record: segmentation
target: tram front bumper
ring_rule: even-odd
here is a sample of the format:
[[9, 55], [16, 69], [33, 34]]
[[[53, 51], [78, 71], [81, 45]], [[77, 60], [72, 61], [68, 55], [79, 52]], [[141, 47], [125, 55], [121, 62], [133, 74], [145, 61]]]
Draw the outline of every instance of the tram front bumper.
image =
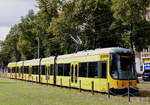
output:
[[[128, 88], [111, 88], [110, 90], [110, 94], [112, 91], [112, 93], [123, 94], [128, 92]], [[137, 88], [130, 88], [129, 91], [130, 89], [130, 93], [140, 92], [139, 91], [139, 89]]]

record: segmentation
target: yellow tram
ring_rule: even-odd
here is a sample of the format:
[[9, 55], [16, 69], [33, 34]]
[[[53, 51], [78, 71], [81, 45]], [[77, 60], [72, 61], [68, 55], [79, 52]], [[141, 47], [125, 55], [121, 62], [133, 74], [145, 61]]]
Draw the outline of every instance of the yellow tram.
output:
[[92, 84], [91, 84], [93, 81], [94, 85], [94, 91], [104, 92], [108, 92], [108, 88], [107, 84], [109, 83], [109, 89], [112, 90], [117, 90], [121, 91], [128, 88], [128, 84], [130, 84], [131, 89], [137, 89], [136, 85], [136, 81], [135, 68], [133, 54], [129, 49], [121, 48], [105, 48], [101, 49], [98, 49], [85, 51], [81, 51], [76, 53], [64, 55], [57, 56], [53, 56], [46, 58], [23, 61], [10, 63], [8, 65], [8, 77], [11, 78], [20, 79], [42, 83], [65, 86], [66, 87], [81, 88], [85, 90], [91, 90]]

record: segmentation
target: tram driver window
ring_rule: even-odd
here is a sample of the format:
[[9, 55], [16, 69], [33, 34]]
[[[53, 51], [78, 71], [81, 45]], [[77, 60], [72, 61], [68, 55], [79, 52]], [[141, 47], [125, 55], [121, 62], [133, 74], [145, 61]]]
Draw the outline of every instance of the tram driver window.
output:
[[118, 59], [119, 59], [117, 55], [113, 54], [112, 57], [112, 61], [110, 63], [111, 67], [110, 65], [110, 72], [111, 76], [115, 79], [117, 79], [119, 75], [118, 73], [118, 69], [117, 65]]

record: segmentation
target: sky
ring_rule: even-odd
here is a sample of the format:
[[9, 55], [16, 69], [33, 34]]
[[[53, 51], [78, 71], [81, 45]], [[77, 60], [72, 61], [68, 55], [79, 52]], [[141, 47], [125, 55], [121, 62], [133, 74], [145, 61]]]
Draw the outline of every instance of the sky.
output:
[[36, 4], [37, 5], [35, 0], [0, 0], [0, 40], [4, 40], [6, 36], [9, 32], [10, 28], [16, 24], [18, 24], [20, 22], [21, 18], [21, 16], [25, 16], [28, 12], [31, 8], [32, 9], [36, 12], [39, 10], [36, 8]]

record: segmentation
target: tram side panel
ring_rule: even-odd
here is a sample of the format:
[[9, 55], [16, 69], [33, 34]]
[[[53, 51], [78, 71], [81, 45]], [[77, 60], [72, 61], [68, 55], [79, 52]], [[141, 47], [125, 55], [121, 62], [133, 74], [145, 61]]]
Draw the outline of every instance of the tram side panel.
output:
[[[98, 55], [94, 55], [92, 56], [76, 57], [67, 59], [68, 62], [73, 62], [71, 63], [70, 64], [70, 77], [68, 77], [64, 76], [64, 69], [62, 68], [64, 68], [62, 63], [65, 62], [65, 59], [61, 61], [61, 64], [58, 63], [57, 80], [57, 85], [61, 85], [62, 84], [63, 86], [67, 86], [71, 85], [71, 87], [80, 88], [87, 90], [91, 90], [92, 84], [92, 80], [94, 83], [94, 90], [97, 91], [102, 91], [106, 92], [107, 90], [107, 72], [106, 72], [109, 66], [107, 66], [109, 65], [104, 63], [107, 62], [108, 62], [108, 55], [106, 59], [102, 59], [101, 58], [102, 62], [100, 62], [100, 56]], [[101, 75], [102, 71], [104, 72], [102, 76], [102, 73]], [[104, 66], [106, 67], [101, 67]], [[76, 66], [77, 64], [77, 68]], [[103, 68], [104, 70], [102, 70]], [[104, 75], [106, 76], [103, 76]]]
[[[81, 88], [88, 90], [91, 90], [92, 86], [92, 82], [94, 82], [94, 90], [96, 91], [107, 92], [107, 71], [108, 67], [107, 67], [108, 65], [107, 64], [108, 60], [107, 62], [108, 59], [107, 58], [102, 60], [102, 58], [101, 60], [98, 54], [97, 59], [96, 61], [85, 62], [79, 63], [79, 80], [81, 83]], [[80, 86], [80, 83], [79, 84]]]

